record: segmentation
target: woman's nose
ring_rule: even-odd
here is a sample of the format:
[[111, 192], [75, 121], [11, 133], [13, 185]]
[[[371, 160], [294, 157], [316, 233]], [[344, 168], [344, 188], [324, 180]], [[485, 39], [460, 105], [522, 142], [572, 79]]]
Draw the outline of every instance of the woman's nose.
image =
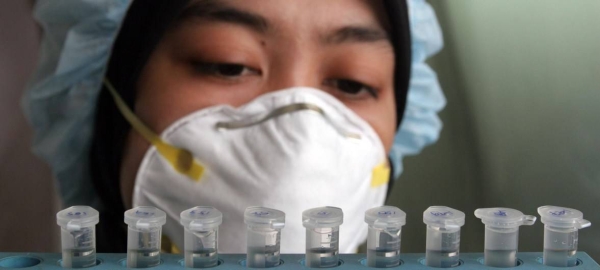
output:
[[311, 61], [310, 53], [301, 53], [297, 54], [287, 54], [295, 56], [291, 57], [279, 57], [279, 61], [273, 63], [269, 68], [265, 78], [267, 83], [265, 85], [265, 92], [270, 92], [288, 88], [301, 86], [308, 87], [319, 88], [321, 84], [321, 77], [318, 65], [317, 65]]

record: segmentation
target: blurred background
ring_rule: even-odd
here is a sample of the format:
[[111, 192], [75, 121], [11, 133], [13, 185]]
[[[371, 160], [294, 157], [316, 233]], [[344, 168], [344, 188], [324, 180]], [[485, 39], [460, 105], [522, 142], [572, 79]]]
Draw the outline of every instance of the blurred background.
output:
[[[437, 72], [448, 103], [441, 115], [444, 127], [439, 141], [419, 155], [404, 159], [405, 170], [387, 202], [407, 211], [407, 224], [402, 233], [402, 252], [423, 252], [425, 248], [425, 226], [422, 221], [423, 210], [432, 205], [445, 205], [464, 211], [468, 216], [461, 233], [461, 252], [482, 252], [484, 225], [472, 215], [476, 208], [501, 206], [518, 209], [524, 213], [537, 216], [537, 207], [544, 205], [557, 205], [581, 210], [592, 224], [590, 228], [579, 230], [579, 250], [588, 252], [596, 261], [600, 261], [600, 183], [600, 15], [600, 1], [594, 0], [563, 1], [559, 0], [459, 0], [455, 1], [429, 1], [436, 11], [445, 38], [445, 48], [429, 62]], [[519, 251], [541, 251], [543, 246], [543, 226], [538, 220], [534, 226], [521, 226]]]
[[[579, 250], [588, 252], [596, 261], [600, 261], [600, 217], [600, 137], [600, 0], [486, 0], [466, 0], [444, 1], [431, 1], [444, 33], [445, 48], [429, 62], [437, 72], [449, 104], [440, 115], [445, 124], [439, 142], [428, 148], [422, 154], [404, 159], [405, 171], [394, 187], [387, 204], [402, 208], [408, 215], [402, 236], [402, 253], [425, 252], [425, 226], [422, 222], [423, 210], [432, 205], [444, 205], [465, 211], [468, 220], [462, 230], [461, 252], [482, 252], [484, 225], [472, 215], [476, 208], [501, 206], [518, 209], [526, 214], [537, 215], [537, 206], [558, 205], [581, 210], [593, 226], [579, 232]], [[0, 116], [0, 205], [2, 216], [0, 227], [0, 252], [15, 251], [58, 252], [60, 247], [55, 214], [60, 208], [48, 167], [30, 153], [31, 134], [20, 108], [19, 101], [28, 78], [36, 63], [40, 33], [31, 16], [32, 1], [4, 0], [0, 9]], [[521, 227], [519, 250], [541, 252], [542, 248], [543, 225], [539, 221], [533, 226]]]

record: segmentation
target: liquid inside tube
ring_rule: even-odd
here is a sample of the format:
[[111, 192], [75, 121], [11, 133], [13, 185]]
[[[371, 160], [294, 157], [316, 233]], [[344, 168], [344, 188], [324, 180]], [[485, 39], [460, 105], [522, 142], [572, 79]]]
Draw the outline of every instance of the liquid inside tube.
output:
[[310, 267], [323, 268], [334, 267], [338, 265], [338, 248], [313, 248], [306, 250], [306, 265]]
[[431, 267], [446, 268], [458, 266], [460, 263], [459, 259], [460, 237], [460, 229], [452, 228], [454, 229], [443, 228], [431, 226], [428, 226], [427, 231], [426, 265]]
[[185, 266], [191, 268], [206, 268], [218, 265], [217, 238], [218, 232], [217, 230], [199, 231], [193, 231], [186, 229], [184, 242], [185, 248]]
[[280, 264], [280, 245], [260, 247], [248, 247], [247, 251], [247, 255], [246, 266], [252, 268], [266, 268], [275, 267]]
[[513, 267], [517, 265], [518, 234], [519, 232], [518, 227], [514, 228], [498, 228], [486, 226], [485, 239], [484, 261], [486, 266], [499, 267]]
[[150, 250], [128, 250], [127, 255], [127, 268], [147, 268], [156, 266], [160, 264], [160, 249], [152, 249]]
[[367, 265], [370, 267], [382, 268], [393, 267], [400, 265], [400, 249], [367, 249]]
[[339, 260], [339, 228], [316, 228], [307, 230], [307, 242], [305, 264], [307, 267], [316, 268], [325, 268], [338, 266]]
[[568, 267], [575, 266], [577, 263], [576, 255], [578, 243], [578, 230], [576, 229], [553, 228], [545, 225], [544, 240], [544, 245], [543, 262], [545, 265], [557, 267]]
[[86, 249], [62, 249], [62, 266], [65, 268], [85, 268], [97, 265], [96, 264], [96, 256], [95, 249], [91, 248]]
[[370, 227], [369, 229], [367, 247], [367, 266], [371, 267], [382, 268], [398, 266], [400, 263], [400, 241], [401, 243], [400, 234], [401, 230], [399, 228], [387, 229], [387, 230]]
[[268, 228], [256, 228], [247, 230], [247, 243], [248, 243], [246, 255], [246, 266], [253, 268], [268, 268], [278, 266], [280, 263], [280, 243], [281, 233], [279, 230], [275, 230]]
[[[129, 245], [130, 249], [128, 250], [127, 257], [127, 268], [145, 268], [152, 267], [156, 266], [160, 264], [160, 240], [161, 230], [145, 231], [135, 231], [130, 228], [130, 233], [137, 234], [138, 239]], [[130, 248], [132, 247], [138, 247], [136, 248]]]
[[212, 248], [208, 248], [210, 249], [205, 249], [197, 251], [185, 251], [185, 263], [186, 267], [197, 268], [206, 268], [213, 267], [218, 265], [218, 260], [217, 251]]
[[95, 240], [95, 231], [93, 227], [91, 228], [83, 228], [80, 230], [74, 231], [70, 231], [63, 230], [63, 241], [70, 242], [74, 243], [62, 249], [62, 266], [65, 268], [84, 268], [94, 266], [96, 263]]
[[562, 267], [569, 267], [576, 266], [577, 264], [576, 250], [556, 250], [544, 249], [543, 260], [544, 264], [553, 266]]
[[485, 260], [484, 258], [485, 265], [495, 267], [513, 267], [517, 265], [517, 250], [493, 250], [485, 249], [484, 254]]
[[426, 265], [432, 267], [446, 268], [455, 267], [459, 265], [459, 257], [457, 251], [452, 251], [430, 250], [426, 250]]

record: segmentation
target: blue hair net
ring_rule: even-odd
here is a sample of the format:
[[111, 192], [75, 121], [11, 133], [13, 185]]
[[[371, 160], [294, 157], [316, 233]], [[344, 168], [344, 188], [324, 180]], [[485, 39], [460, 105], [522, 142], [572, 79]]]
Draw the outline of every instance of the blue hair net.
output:
[[[94, 124], [97, 100], [112, 48], [122, 22], [132, 1], [128, 0], [38, 0], [34, 8], [34, 17], [43, 29], [40, 60], [22, 102], [26, 117], [34, 129], [33, 152], [50, 164], [64, 205], [89, 205], [101, 210], [102, 206], [94, 190], [89, 171], [89, 154]], [[425, 58], [438, 51], [442, 45], [441, 33], [431, 7], [422, 0], [409, 0], [413, 52], [412, 75], [404, 120], [398, 131], [390, 155], [396, 178], [401, 172], [401, 160], [403, 156], [417, 153], [425, 146], [436, 141], [442, 125], [436, 113], [444, 107], [445, 101], [434, 72], [424, 63]]]
[[406, 107], [403, 120], [396, 134], [392, 148], [389, 154], [393, 168], [394, 178], [398, 178], [403, 170], [402, 163], [402, 157], [420, 153], [422, 149], [438, 140], [442, 125], [437, 113], [445, 107], [446, 101], [438, 81], [436, 73], [425, 63], [426, 59], [439, 51], [443, 46], [443, 40], [441, 30], [434, 12], [430, 5], [424, 0], [408, 0], [412, 45], [412, 54], [411, 75]]
[[99, 199], [95, 193], [89, 173], [89, 156], [97, 99], [112, 47], [123, 19], [131, 2], [127, 0], [79, 0], [75, 1], [63, 0], [38, 0], [34, 8], [34, 17], [43, 29], [43, 35], [39, 63], [22, 101], [22, 105], [27, 118], [34, 130], [33, 152], [50, 164], [64, 205], [89, 205], [97, 208], [101, 207]]

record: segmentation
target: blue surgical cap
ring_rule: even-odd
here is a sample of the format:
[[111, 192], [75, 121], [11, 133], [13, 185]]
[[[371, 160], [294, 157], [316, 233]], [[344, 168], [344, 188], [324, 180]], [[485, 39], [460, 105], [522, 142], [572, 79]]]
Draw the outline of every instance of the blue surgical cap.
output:
[[34, 17], [42, 28], [44, 36], [42, 40], [40, 57], [37, 69], [22, 100], [22, 104], [26, 117], [34, 129], [33, 152], [50, 164], [60, 195], [65, 205], [87, 205], [101, 209], [101, 203], [94, 190], [89, 172], [89, 154], [92, 136], [97, 99], [112, 47], [123, 19], [131, 2], [127, 0], [80, 0], [74, 1], [38, 0], [34, 8]]
[[[89, 205], [102, 210], [102, 205], [94, 190], [90, 174], [89, 158], [97, 101], [113, 44], [132, 0], [80, 0], [76, 1], [38, 0], [34, 8], [34, 17], [44, 30], [39, 63], [21, 103], [26, 116], [34, 130], [33, 152], [50, 164], [64, 205]], [[401, 173], [401, 157], [419, 152], [425, 146], [437, 140], [442, 125], [436, 113], [444, 107], [445, 101], [435, 74], [424, 62], [427, 57], [440, 50], [442, 46], [441, 32], [431, 7], [423, 0], [409, 0], [409, 8], [412, 37], [412, 72], [404, 119], [398, 130], [390, 156], [396, 177]]]
[[443, 40], [441, 30], [432, 7], [424, 0], [408, 0], [412, 46], [412, 54], [411, 75], [406, 106], [403, 120], [397, 131], [392, 148], [389, 154], [394, 173], [393, 177], [397, 180], [403, 170], [402, 163], [402, 157], [419, 154], [424, 147], [437, 141], [442, 127], [442, 123], [437, 114], [445, 107], [446, 101], [435, 72], [425, 63], [427, 58], [440, 51], [443, 46]]

